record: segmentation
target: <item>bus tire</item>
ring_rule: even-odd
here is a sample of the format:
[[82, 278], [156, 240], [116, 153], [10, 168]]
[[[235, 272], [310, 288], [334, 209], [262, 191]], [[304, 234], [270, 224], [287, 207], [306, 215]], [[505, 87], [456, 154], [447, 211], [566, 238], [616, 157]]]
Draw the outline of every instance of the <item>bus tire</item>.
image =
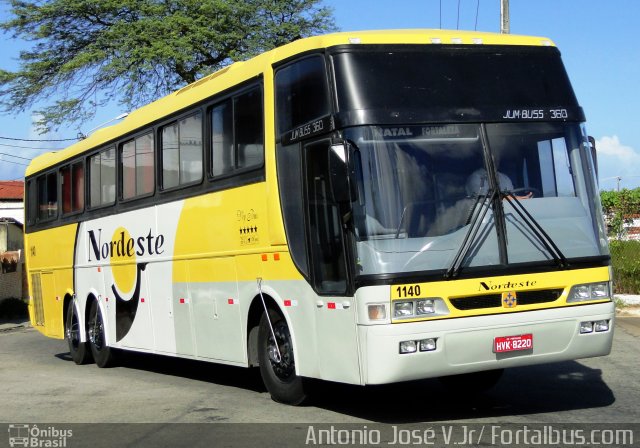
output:
[[114, 350], [108, 346], [104, 329], [104, 320], [97, 300], [93, 300], [91, 305], [88, 324], [88, 338], [92, 354], [97, 366], [102, 368], [111, 367], [114, 363]]
[[78, 365], [88, 364], [91, 360], [91, 351], [86, 342], [81, 342], [80, 331], [80, 321], [76, 309], [72, 300], [69, 300], [67, 308], [65, 327], [65, 338], [67, 341], [71, 358]]
[[486, 391], [495, 386], [502, 376], [504, 369], [496, 369], [492, 370], [483, 371], [447, 376], [439, 378], [446, 388], [452, 392], [461, 396], [475, 395]]
[[279, 361], [266, 312], [261, 317], [258, 335], [258, 355], [260, 371], [262, 379], [273, 400], [280, 403], [292, 405], [300, 405], [307, 397], [304, 389], [303, 378], [296, 374], [292, 340], [286, 320], [277, 312], [270, 310], [269, 313], [281, 355]]

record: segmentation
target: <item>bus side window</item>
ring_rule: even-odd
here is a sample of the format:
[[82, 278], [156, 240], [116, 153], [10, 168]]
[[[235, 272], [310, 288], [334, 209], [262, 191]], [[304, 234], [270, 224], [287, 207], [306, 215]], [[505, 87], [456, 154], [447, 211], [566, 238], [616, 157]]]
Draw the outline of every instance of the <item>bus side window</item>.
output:
[[51, 220], [57, 216], [57, 173], [53, 172], [38, 177], [37, 181], [38, 197], [38, 221], [44, 221]]
[[317, 290], [322, 293], [345, 293], [347, 288], [346, 273], [346, 262], [342, 231], [342, 219], [340, 212], [339, 205], [333, 201], [330, 191], [329, 180], [329, 172], [327, 151], [330, 147], [330, 143], [327, 139], [307, 145], [305, 149], [307, 172], [307, 193], [310, 253], [313, 275], [313, 281]]
[[82, 162], [79, 162], [63, 167], [60, 172], [61, 176], [60, 180], [62, 184], [62, 213], [67, 214], [81, 211], [84, 207], [84, 168]]
[[154, 156], [153, 133], [148, 133], [143, 135], [122, 144], [120, 148], [120, 162], [122, 177], [122, 199], [128, 199], [152, 193], [154, 188]]
[[162, 128], [162, 189], [168, 189], [187, 184], [196, 183], [202, 179], [203, 161], [202, 117], [200, 113], [196, 113], [168, 125]]
[[212, 127], [212, 162], [211, 172], [213, 176], [220, 176], [231, 172], [234, 168], [234, 153], [233, 148], [234, 144], [233, 133], [233, 117], [232, 102], [230, 99], [221, 103], [213, 108], [211, 113]]
[[235, 134], [237, 157], [237, 168], [240, 169], [261, 166], [264, 160], [263, 104], [260, 89], [256, 88], [250, 91], [238, 96], [234, 98]]
[[275, 77], [276, 91], [276, 108], [278, 135], [319, 118], [326, 116], [330, 113], [330, 106], [324, 57], [320, 55], [314, 55], [297, 61], [278, 70]]
[[89, 201], [90, 207], [97, 207], [114, 203], [116, 195], [116, 180], [115, 167], [116, 159], [114, 146], [101, 151], [93, 156], [89, 157], [89, 172], [90, 192]]
[[260, 88], [256, 87], [248, 91], [218, 103], [211, 110], [211, 139], [212, 143], [211, 156], [211, 176], [221, 176], [239, 170], [262, 166], [264, 159], [264, 133], [263, 102]]

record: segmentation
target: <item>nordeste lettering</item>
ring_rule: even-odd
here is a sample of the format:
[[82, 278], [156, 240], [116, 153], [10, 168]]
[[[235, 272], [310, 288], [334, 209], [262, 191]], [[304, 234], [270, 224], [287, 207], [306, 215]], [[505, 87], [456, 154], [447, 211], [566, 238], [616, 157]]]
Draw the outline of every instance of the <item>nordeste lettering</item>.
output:
[[124, 230], [113, 236], [111, 240], [102, 243], [102, 229], [97, 229], [97, 231], [89, 230], [88, 234], [90, 242], [89, 261], [93, 261], [92, 256], [98, 261], [109, 258], [116, 257], [133, 257], [133, 255], [140, 257], [147, 255], [160, 255], [164, 253], [164, 243], [165, 239], [162, 234], [154, 235], [150, 228], [147, 235], [126, 238]]

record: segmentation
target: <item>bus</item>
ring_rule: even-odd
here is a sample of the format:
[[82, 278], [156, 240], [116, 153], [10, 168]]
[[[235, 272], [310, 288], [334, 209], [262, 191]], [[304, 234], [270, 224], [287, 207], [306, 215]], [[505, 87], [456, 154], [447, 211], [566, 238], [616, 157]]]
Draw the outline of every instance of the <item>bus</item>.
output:
[[585, 118], [555, 45], [548, 38], [487, 33], [422, 29], [344, 32], [301, 39], [225, 68], [133, 112], [117, 124], [99, 130], [63, 150], [34, 158], [26, 173], [26, 253], [32, 325], [49, 338], [66, 338], [73, 361], [109, 367], [118, 351], [127, 350], [258, 368], [269, 394], [278, 402], [297, 405], [308, 397], [309, 378], [364, 386], [440, 377], [475, 390], [491, 386], [506, 368], [608, 355], [612, 345], [614, 317], [611, 262], [598, 192], [594, 155], [584, 126]]

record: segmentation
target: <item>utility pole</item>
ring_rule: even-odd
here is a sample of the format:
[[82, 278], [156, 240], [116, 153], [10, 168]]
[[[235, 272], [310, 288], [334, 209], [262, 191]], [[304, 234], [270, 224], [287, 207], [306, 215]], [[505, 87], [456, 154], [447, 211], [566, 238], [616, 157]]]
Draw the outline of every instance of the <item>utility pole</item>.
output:
[[509, 0], [501, 0], [500, 14], [501, 20], [501, 33], [506, 34], [510, 34], [509, 6]]

